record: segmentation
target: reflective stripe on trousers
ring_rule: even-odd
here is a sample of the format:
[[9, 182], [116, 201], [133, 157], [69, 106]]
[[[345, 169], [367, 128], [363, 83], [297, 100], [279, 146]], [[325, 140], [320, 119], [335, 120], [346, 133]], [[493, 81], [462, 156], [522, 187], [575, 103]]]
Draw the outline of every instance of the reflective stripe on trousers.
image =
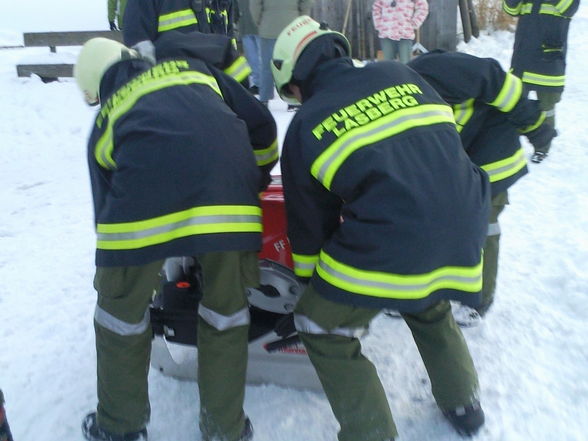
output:
[[495, 236], [500, 235], [501, 231], [500, 226], [498, 222], [494, 223], [490, 223], [488, 227], [488, 231], [487, 236]]
[[138, 323], [135, 324], [126, 322], [117, 318], [103, 309], [96, 305], [94, 319], [99, 325], [108, 330], [119, 335], [124, 336], [139, 335], [144, 333], [148, 328], [150, 324], [150, 316], [149, 309], [147, 309], [142, 320]]
[[318, 335], [336, 335], [351, 338], [360, 338], [368, 334], [368, 327], [352, 328], [346, 328], [340, 327], [330, 330], [325, 329], [305, 315], [298, 314], [294, 313], [294, 321], [297, 331], [304, 333]]
[[216, 312], [200, 304], [199, 303], [198, 313], [201, 318], [217, 330], [222, 331], [232, 328], [249, 325], [250, 319], [249, 309], [247, 307], [240, 310], [231, 315], [226, 316]]

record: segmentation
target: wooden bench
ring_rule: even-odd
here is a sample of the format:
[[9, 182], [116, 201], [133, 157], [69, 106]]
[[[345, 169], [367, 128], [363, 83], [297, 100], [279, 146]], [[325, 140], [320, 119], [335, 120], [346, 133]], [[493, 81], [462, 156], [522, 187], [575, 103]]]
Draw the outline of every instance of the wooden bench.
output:
[[[119, 31], [80, 31], [76, 32], [47, 32], [23, 33], [24, 47], [49, 47], [51, 53], [57, 52], [56, 48], [60, 46], [81, 46], [90, 39], [97, 37], [102, 37], [111, 39], [122, 42], [122, 33]], [[73, 77], [73, 64], [57, 63], [52, 64], [48, 63], [42, 63], [40, 64], [20, 64], [16, 66], [18, 77], [29, 77], [33, 74], [39, 75], [44, 82], [54, 81], [60, 77]]]

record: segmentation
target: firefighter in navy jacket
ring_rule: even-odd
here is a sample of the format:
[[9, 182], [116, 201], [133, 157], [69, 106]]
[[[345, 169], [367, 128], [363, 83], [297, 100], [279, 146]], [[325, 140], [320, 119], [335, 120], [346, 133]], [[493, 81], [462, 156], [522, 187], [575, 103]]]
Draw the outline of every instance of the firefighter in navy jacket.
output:
[[225, 41], [232, 46], [232, 60], [226, 60], [222, 69], [239, 82], [244, 82], [251, 71], [246, 59], [237, 52], [236, 45], [233, 34], [234, 8], [232, 0], [129, 0], [125, 11], [125, 26], [123, 30], [123, 37], [125, 45], [136, 49], [145, 57], [150, 58], [154, 61], [156, 57], [154, 43], [157, 47], [156, 41], [170, 32], [190, 34], [193, 38], [201, 40], [195, 44], [200, 44], [203, 39], [197, 33], [214, 34], [220, 36], [214, 41], [218, 44], [225, 36]]
[[197, 256], [202, 267], [204, 283], [198, 323], [199, 371], [201, 411], [200, 425], [204, 439], [250, 439], [251, 426], [242, 409], [244, 393], [249, 315], [244, 289], [245, 277], [254, 279], [257, 274], [257, 251], [261, 246], [261, 211], [257, 195], [269, 182], [269, 172], [277, 160], [276, 128], [271, 113], [241, 86], [222, 72], [197, 57], [169, 58], [153, 66], [119, 43], [102, 38], [90, 40], [82, 49], [74, 74], [88, 102], [101, 104], [88, 144], [88, 155], [97, 229], [96, 274], [94, 284], [98, 294], [95, 322], [98, 371], [98, 411], [87, 416], [82, 427], [88, 440], [144, 439], [149, 415], [147, 380], [151, 335], [148, 307], [164, 259], [176, 256]]
[[[432, 382], [435, 400], [459, 432], [474, 433], [484, 422], [477, 395], [477, 376], [465, 342], [450, 313], [449, 298], [477, 306], [482, 285], [482, 248], [486, 234], [490, 187], [485, 173], [470, 162], [460, 143], [451, 108], [421, 77], [398, 62], [373, 63], [359, 69], [352, 65], [349, 44], [343, 35], [330, 30], [304, 15], [287, 26], [278, 38], [271, 63], [276, 86], [283, 99], [302, 101], [302, 106], [291, 122], [284, 142], [281, 164], [290, 239], [297, 276], [310, 283], [295, 308], [294, 321], [341, 426], [339, 440], [385, 441], [398, 436], [375, 368], [361, 354], [357, 337], [383, 307], [400, 310], [414, 335]], [[457, 407], [465, 411], [457, 417]]]
[[553, 127], [547, 123], [545, 112], [540, 109], [537, 101], [530, 100], [525, 97], [521, 80], [512, 74], [504, 71], [496, 60], [489, 58], [481, 58], [466, 54], [436, 50], [422, 55], [411, 61], [408, 65], [424, 78], [453, 108], [458, 130], [464, 147], [471, 160], [488, 173], [492, 192], [492, 204], [487, 238], [484, 249], [484, 269], [482, 302], [476, 309], [483, 316], [493, 302], [497, 274], [500, 231], [498, 217], [508, 202], [507, 189], [528, 172], [525, 154], [519, 139], [523, 133], [534, 146], [540, 147], [550, 142], [555, 134]]
[[125, 45], [132, 46], [143, 40], [154, 41], [160, 34], [170, 30], [179, 30], [183, 32], [199, 31], [205, 33], [212, 33], [233, 36], [234, 14], [233, 0], [128, 0], [124, 19], [125, 25], [123, 34]]
[[[522, 80], [527, 91], [535, 90], [543, 110], [547, 111], [548, 121], [555, 128], [555, 104], [560, 101], [565, 82], [565, 75], [568, 31], [570, 23], [580, 4], [580, 0], [503, 0], [503, 10], [508, 14], [518, 18], [511, 64], [512, 72]], [[536, 146], [532, 161], [539, 163], [546, 157], [551, 143], [541, 146]]]

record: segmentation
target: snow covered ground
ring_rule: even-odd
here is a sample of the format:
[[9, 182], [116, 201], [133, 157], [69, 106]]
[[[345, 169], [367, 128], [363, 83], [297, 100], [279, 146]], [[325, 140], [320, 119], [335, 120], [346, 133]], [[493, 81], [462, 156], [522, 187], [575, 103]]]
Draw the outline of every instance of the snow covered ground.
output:
[[[16, 78], [15, 65], [23, 61], [52, 59], [75, 59], [76, 49], [60, 49], [53, 56], [45, 49], [0, 49], [0, 386], [6, 395], [8, 416], [16, 441], [81, 440], [80, 423], [84, 415], [96, 406], [94, 337], [92, 323], [95, 293], [92, 287], [94, 238], [91, 201], [85, 154], [85, 143], [95, 110], [85, 106], [72, 80], [44, 84], [37, 78]], [[588, 416], [588, 161], [588, 126], [585, 115], [588, 104], [588, 60], [582, 51], [588, 44], [588, 7], [582, 6], [571, 26], [566, 93], [558, 108], [558, 137], [549, 158], [541, 165], [530, 164], [531, 172], [510, 191], [511, 204], [500, 218], [503, 230], [500, 274], [495, 307], [481, 326], [463, 330], [479, 371], [482, 399], [488, 422], [475, 441], [585, 441]], [[364, 340], [364, 350], [379, 369], [403, 441], [456, 441], [461, 438], [447, 425], [431, 398], [427, 376], [405, 324], [381, 316], [374, 321], [371, 334]], [[255, 426], [255, 441], [335, 441], [337, 426], [325, 396], [268, 385], [247, 387], [245, 407]], [[102, 29], [106, 28], [106, 1], [65, 1], [3, 2], [0, 24], [0, 46], [19, 44], [22, 31]], [[153, 414], [149, 429], [152, 441], [178, 441], [199, 440], [197, 384], [175, 380], [152, 370], [149, 380]], [[498, 32], [459, 46], [461, 50], [478, 55], [495, 57], [508, 68], [513, 39], [512, 33]], [[292, 115], [285, 111], [285, 104], [276, 99], [269, 103], [283, 134]]]

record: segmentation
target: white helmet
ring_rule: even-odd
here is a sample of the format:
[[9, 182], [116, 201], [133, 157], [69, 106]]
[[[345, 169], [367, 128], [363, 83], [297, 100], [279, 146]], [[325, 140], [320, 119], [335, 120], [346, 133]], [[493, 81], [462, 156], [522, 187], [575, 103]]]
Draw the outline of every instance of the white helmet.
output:
[[308, 60], [310, 64], [301, 68], [297, 64], [302, 54], [309, 44], [320, 37], [328, 36], [338, 45], [345, 56], [350, 56], [351, 50], [349, 42], [343, 34], [332, 30], [324, 23], [319, 23], [308, 16], [299, 16], [283, 29], [277, 39], [274, 48], [271, 65], [272, 73], [277, 90], [283, 100], [292, 103], [298, 102], [286, 87], [293, 79], [302, 81], [306, 78], [296, 78], [297, 71], [304, 70], [301, 76], [307, 76], [314, 67], [314, 64], [324, 58], [320, 53]]
[[84, 96], [86, 102], [90, 105], [96, 105], [100, 102], [99, 95], [99, 88], [102, 77], [108, 68], [120, 60], [132, 58], [139, 58], [139, 53], [114, 40], [99, 37], [88, 40], [84, 45], [79, 55], [73, 71], [76, 81]]

